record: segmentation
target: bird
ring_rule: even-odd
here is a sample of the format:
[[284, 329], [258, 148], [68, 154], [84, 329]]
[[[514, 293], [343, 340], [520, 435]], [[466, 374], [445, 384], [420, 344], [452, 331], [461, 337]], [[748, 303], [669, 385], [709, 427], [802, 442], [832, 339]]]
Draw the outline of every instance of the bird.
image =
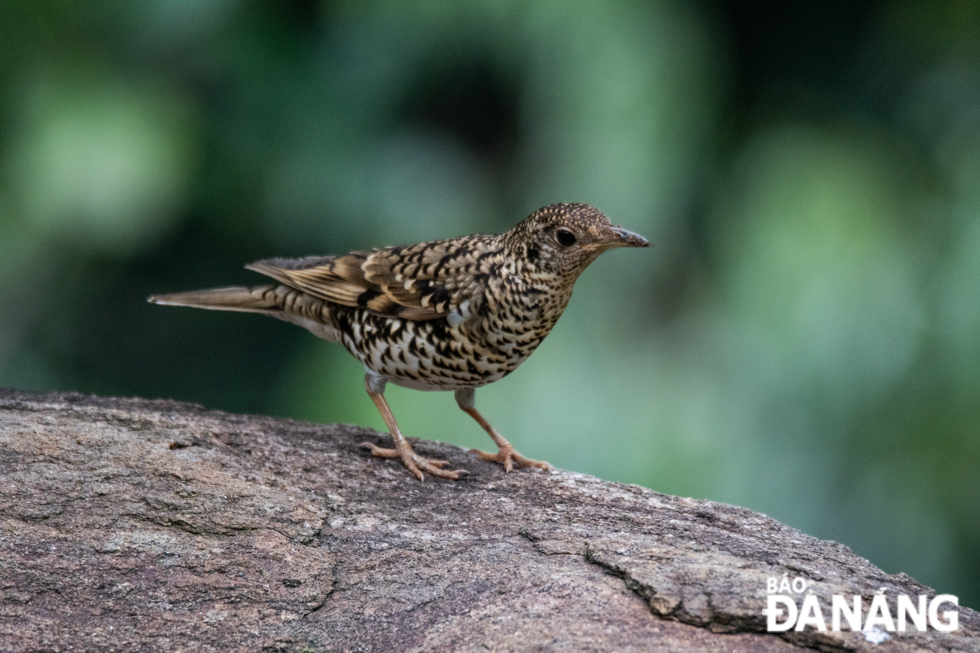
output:
[[425, 391], [453, 391], [459, 408], [472, 417], [497, 444], [497, 453], [470, 450], [482, 459], [500, 463], [508, 473], [514, 466], [550, 470], [549, 463], [524, 458], [475, 408], [475, 389], [505, 378], [530, 356], [552, 329], [567, 306], [577, 277], [603, 252], [617, 247], [650, 247], [647, 239], [613, 224], [605, 215], [588, 204], [562, 203], [541, 207], [502, 235], [477, 234], [415, 244], [356, 251], [343, 255], [266, 259], [244, 266], [273, 280], [258, 286], [236, 286], [150, 296], [149, 303], [264, 314], [301, 326], [320, 338], [340, 344], [363, 364], [365, 389], [383, 418], [394, 444], [391, 449], [363, 442], [375, 457], [397, 458], [422, 482], [425, 474], [457, 481], [467, 470], [448, 470], [448, 461], [426, 458], [416, 453], [401, 432], [383, 394], [387, 383]]

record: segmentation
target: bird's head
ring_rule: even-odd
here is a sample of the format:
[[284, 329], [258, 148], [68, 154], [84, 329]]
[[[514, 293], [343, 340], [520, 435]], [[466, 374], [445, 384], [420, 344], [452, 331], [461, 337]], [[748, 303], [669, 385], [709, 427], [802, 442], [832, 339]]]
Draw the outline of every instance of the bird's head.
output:
[[529, 267], [542, 272], [561, 275], [573, 281], [582, 271], [604, 251], [618, 247], [649, 247], [649, 241], [636, 234], [613, 225], [606, 216], [596, 209], [586, 204], [553, 204], [540, 209], [521, 222], [503, 236], [505, 246]]

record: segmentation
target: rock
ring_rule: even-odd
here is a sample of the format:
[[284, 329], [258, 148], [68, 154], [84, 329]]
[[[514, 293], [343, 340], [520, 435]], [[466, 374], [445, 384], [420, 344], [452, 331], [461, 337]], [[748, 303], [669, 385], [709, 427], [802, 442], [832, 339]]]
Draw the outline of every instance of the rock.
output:
[[130, 650], [411, 651], [646, 651], [650, 650], [759, 651], [835, 650], [980, 651], [980, 614], [959, 607], [957, 631], [893, 632], [766, 632], [767, 581], [771, 578], [799, 579], [827, 607], [833, 595], [862, 596], [866, 610], [876, 593], [883, 593], [894, 616], [896, 595], [936, 594], [905, 575], [888, 575], [838, 543], [815, 539], [757, 513], [718, 503], [679, 498], [564, 471], [510, 473], [452, 446], [424, 441], [413, 444], [422, 455], [447, 459], [472, 473], [464, 481], [416, 480], [397, 462], [373, 458], [358, 446], [364, 440], [387, 442], [386, 436], [365, 428], [226, 414], [176, 402], [0, 391], [0, 649], [7, 651]]

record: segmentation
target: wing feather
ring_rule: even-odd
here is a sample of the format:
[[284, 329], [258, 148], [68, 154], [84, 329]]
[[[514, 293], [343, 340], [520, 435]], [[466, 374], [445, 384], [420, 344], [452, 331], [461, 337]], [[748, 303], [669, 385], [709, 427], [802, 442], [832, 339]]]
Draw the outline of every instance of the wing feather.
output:
[[492, 236], [469, 236], [402, 247], [395, 247], [351, 253], [343, 256], [311, 257], [300, 259], [271, 259], [249, 264], [246, 268], [266, 275], [280, 282], [322, 299], [342, 305], [365, 308], [377, 315], [415, 320], [443, 318], [469, 299], [471, 308], [475, 309], [482, 296], [480, 278], [493, 255], [499, 250], [498, 239]]

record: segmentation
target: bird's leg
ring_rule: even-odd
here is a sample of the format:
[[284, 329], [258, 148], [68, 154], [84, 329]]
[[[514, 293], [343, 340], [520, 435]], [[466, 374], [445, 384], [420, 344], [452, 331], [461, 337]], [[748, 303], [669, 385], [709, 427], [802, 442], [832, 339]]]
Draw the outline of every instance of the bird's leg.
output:
[[498, 446], [498, 453], [492, 454], [475, 449], [470, 451], [477, 454], [481, 459], [494, 461], [502, 464], [507, 472], [511, 471], [514, 463], [521, 467], [532, 467], [547, 470], [551, 469], [549, 463], [525, 458], [519, 454], [509, 442], [487, 422], [475, 408], [475, 393], [473, 389], [465, 389], [455, 391], [455, 398], [460, 408], [469, 415], [482, 427]]
[[395, 449], [382, 448], [368, 442], [361, 443], [362, 447], [369, 448], [374, 456], [386, 458], [401, 458], [404, 465], [422, 481], [424, 480], [423, 472], [439, 477], [453, 480], [457, 480], [461, 474], [467, 474], [466, 470], [447, 471], [440, 468], [449, 464], [448, 461], [428, 459], [416, 454], [400, 431], [383, 395], [386, 380], [379, 375], [369, 372], [365, 375], [365, 385], [367, 392], [379, 411], [394, 441]]

